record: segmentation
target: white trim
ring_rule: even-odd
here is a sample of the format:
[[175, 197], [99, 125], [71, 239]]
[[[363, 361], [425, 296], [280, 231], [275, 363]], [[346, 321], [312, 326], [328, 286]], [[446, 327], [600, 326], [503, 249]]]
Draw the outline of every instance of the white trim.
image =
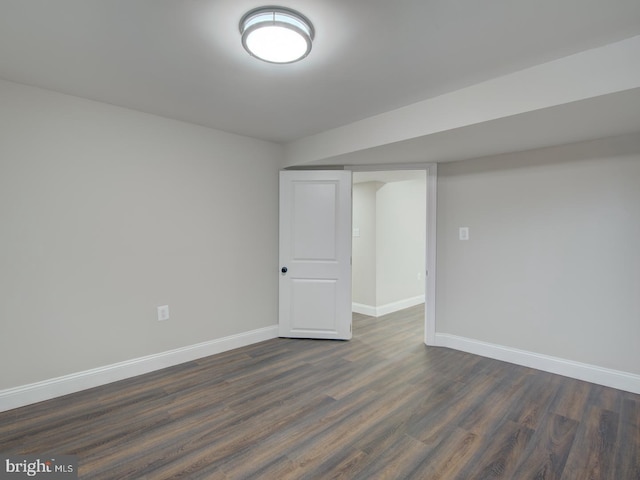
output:
[[377, 317], [385, 315], [411, 307], [420, 304], [425, 303], [425, 295], [421, 295], [414, 297], [383, 305], [376, 308]]
[[565, 376], [634, 393], [640, 394], [640, 375], [601, 367], [551, 356], [485, 342], [473, 339], [438, 332], [435, 337], [435, 345], [446, 347], [482, 356]]
[[358, 313], [375, 317], [378, 317], [392, 313], [414, 306], [425, 303], [425, 295], [418, 295], [420, 296], [413, 297], [383, 305], [377, 307], [364, 304], [352, 303], [352, 312]]
[[426, 235], [426, 242], [425, 267], [426, 271], [425, 282], [425, 296], [426, 300], [425, 313], [424, 342], [427, 346], [435, 344], [436, 326], [436, 260], [437, 221], [437, 164], [427, 164], [427, 176]]
[[375, 317], [377, 316], [376, 307], [369, 305], [353, 302], [352, 305], [352, 312], [369, 316]]
[[0, 391], [0, 412], [106, 384], [208, 356], [278, 337], [278, 326], [274, 325], [197, 344], [113, 364], [30, 384], [12, 388]]

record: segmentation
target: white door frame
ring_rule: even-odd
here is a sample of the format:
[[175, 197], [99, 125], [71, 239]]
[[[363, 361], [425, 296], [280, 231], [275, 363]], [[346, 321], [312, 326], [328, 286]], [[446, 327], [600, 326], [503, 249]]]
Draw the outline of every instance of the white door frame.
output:
[[435, 339], [436, 325], [436, 236], [437, 168], [437, 163], [419, 163], [417, 164], [393, 164], [371, 165], [348, 165], [343, 168], [355, 172], [407, 170], [426, 170], [426, 232], [425, 273], [426, 277], [425, 288], [425, 306], [424, 343], [431, 346], [436, 345]]

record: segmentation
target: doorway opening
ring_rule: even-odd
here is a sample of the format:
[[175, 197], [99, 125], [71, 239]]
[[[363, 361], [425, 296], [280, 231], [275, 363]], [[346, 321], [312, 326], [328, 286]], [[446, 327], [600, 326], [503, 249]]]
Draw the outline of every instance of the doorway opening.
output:
[[420, 305], [424, 306], [424, 342], [431, 345], [435, 332], [435, 309], [433, 304], [435, 295], [435, 279], [428, 276], [429, 267], [435, 263], [435, 165], [410, 165], [405, 167], [353, 167], [352, 212], [352, 311], [357, 314], [379, 317]]

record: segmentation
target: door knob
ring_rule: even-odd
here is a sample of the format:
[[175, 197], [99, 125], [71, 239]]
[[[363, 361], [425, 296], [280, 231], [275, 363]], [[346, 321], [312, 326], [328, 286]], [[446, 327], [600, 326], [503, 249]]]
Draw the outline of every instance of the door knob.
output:
[[287, 267], [282, 267], [281, 270], [282, 273], [285, 274], [286, 274], [288, 270]]

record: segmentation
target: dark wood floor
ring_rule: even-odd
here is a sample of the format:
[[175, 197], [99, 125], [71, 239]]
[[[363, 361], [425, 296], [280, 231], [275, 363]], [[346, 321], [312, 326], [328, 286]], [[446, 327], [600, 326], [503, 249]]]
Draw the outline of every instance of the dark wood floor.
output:
[[351, 342], [276, 339], [98, 388], [0, 414], [0, 453], [50, 453], [78, 455], [80, 479], [336, 479], [587, 479], [640, 480], [640, 396], [447, 349], [427, 347], [422, 343], [422, 307], [416, 307], [377, 319], [354, 314], [354, 338]]

